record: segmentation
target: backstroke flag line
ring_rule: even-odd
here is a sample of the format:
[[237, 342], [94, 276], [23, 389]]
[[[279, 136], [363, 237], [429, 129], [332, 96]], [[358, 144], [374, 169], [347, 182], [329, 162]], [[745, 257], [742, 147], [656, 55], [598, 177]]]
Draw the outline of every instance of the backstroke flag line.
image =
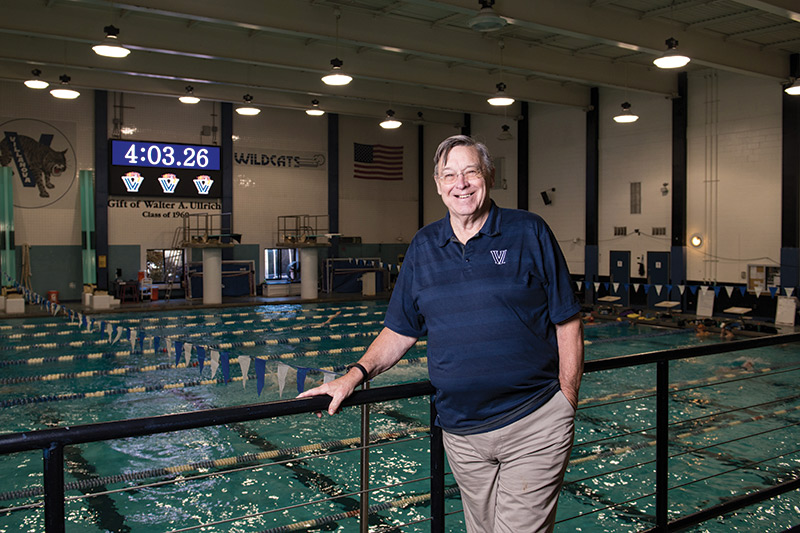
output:
[[378, 144], [374, 145], [354, 143], [354, 177], [360, 179], [385, 180], [403, 180], [403, 146], [388, 146]]

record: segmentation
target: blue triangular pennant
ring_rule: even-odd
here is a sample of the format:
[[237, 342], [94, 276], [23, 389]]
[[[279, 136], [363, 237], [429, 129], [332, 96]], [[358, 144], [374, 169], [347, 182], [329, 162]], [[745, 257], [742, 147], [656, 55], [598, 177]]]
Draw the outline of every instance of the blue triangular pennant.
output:
[[204, 364], [205, 358], [205, 348], [201, 346], [195, 346], [197, 353], [198, 360], [199, 366], [200, 371], [202, 372]]
[[309, 368], [303, 368], [297, 367], [297, 387], [298, 393], [302, 393], [304, 390], [304, 386], [305, 378]]
[[183, 346], [184, 342], [182, 341], [175, 341], [173, 345], [175, 352], [175, 365], [178, 365], [180, 362], [180, 360], [183, 355]]
[[266, 368], [266, 361], [258, 357], [254, 359], [254, 366], [256, 375], [257, 385], [257, 394], [259, 397], [264, 387], [264, 383]]
[[229, 353], [224, 351], [220, 353], [220, 366], [222, 373], [225, 384], [230, 381]]

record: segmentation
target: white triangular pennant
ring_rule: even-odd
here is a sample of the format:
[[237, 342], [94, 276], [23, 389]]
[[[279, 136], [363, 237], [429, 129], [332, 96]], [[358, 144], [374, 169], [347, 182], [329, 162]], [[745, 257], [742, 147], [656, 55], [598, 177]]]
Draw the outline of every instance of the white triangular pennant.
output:
[[251, 360], [250, 357], [244, 356], [238, 356], [238, 361], [241, 369], [242, 375], [242, 380], [243, 388], [246, 388], [246, 384], [248, 376], [248, 372]]
[[184, 357], [185, 363], [187, 367], [190, 366], [191, 356], [191, 354], [193, 346], [192, 344], [188, 342], [184, 344]]
[[620, 284], [617, 282], [613, 282], [612, 285], [614, 292], [617, 292]]
[[594, 289], [595, 291], [599, 291], [600, 285], [600, 283], [598, 282], [594, 282]]
[[634, 292], [638, 292], [639, 290], [640, 285], [639, 283], [635, 283], [633, 284]]
[[729, 298], [732, 296], [733, 291], [734, 287], [732, 286], [725, 286], [725, 289]]
[[656, 292], [657, 295], [660, 295], [663, 287], [663, 285], [657, 284], [655, 285], [654, 285]]
[[680, 295], [683, 295], [685, 290], [685, 285], [678, 285]]
[[761, 286], [759, 285], [760, 286], [756, 286], [754, 290], [757, 298], [762, 294], [763, 290]]
[[219, 361], [220, 355], [217, 350], [211, 350], [209, 355], [210, 359], [211, 377], [213, 379], [215, 375], [219, 366]]
[[786, 287], [785, 290], [787, 296], [792, 297], [793, 293], [794, 293], [795, 289], [794, 287]]
[[287, 377], [290, 366], [283, 363], [278, 363], [277, 370], [277, 375], [279, 392], [279, 396], [282, 397], [283, 391], [285, 386], [285, 382]]

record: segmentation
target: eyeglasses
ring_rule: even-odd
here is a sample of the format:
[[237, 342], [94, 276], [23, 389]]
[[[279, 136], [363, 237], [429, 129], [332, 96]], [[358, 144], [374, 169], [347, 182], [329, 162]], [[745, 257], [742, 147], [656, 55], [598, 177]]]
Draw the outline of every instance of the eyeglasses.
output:
[[482, 178], [482, 171], [476, 168], [468, 168], [459, 172], [455, 172], [451, 170], [447, 170], [437, 177], [442, 182], [446, 184], [451, 184], [455, 182], [460, 174], [461, 175], [470, 182], [476, 181]]

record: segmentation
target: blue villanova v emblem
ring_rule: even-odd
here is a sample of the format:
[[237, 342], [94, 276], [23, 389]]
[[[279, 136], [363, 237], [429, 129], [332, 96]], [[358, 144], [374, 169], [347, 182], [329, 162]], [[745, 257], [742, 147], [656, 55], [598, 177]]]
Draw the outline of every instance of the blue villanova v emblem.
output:
[[502, 265], [506, 263], [506, 256], [507, 250], [491, 250], [490, 252], [494, 261], [495, 265]]

